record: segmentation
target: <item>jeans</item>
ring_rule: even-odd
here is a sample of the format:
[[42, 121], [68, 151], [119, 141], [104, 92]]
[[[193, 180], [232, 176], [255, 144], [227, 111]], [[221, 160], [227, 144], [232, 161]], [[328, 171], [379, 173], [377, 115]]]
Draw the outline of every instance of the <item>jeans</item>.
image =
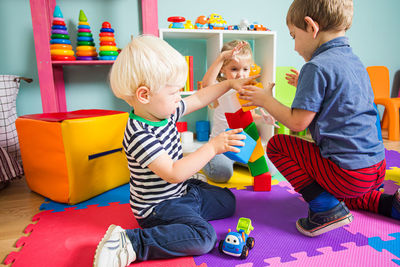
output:
[[207, 253], [213, 249], [217, 241], [217, 237], [214, 229], [208, 221], [213, 220], [221, 219], [232, 216], [235, 213], [236, 203], [235, 197], [229, 189], [213, 186], [198, 180], [190, 179], [188, 181], [187, 194], [179, 198], [167, 200], [156, 206], [151, 214], [144, 219], [139, 219], [138, 222], [143, 229], [127, 229], [126, 232], [131, 242], [138, 261], [143, 261], [153, 259], [171, 258], [180, 256], [199, 255]]
[[[218, 154], [206, 164], [202, 170], [210, 180], [216, 183], [225, 183], [229, 181], [233, 174], [233, 166], [234, 162], [222, 154]], [[265, 157], [270, 174], [274, 175], [278, 172], [276, 168], [273, 164], [269, 159], [265, 153]]]

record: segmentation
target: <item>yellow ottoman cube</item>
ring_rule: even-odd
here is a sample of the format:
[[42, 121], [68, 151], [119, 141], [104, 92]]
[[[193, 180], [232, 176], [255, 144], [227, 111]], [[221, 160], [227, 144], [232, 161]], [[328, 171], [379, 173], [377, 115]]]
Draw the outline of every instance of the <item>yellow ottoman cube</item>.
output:
[[125, 129], [129, 114], [125, 112], [106, 110], [80, 110], [71, 112], [37, 114], [21, 116], [15, 121], [20, 144], [21, 155], [27, 183], [31, 190], [36, 192], [55, 201], [64, 203], [75, 204], [83, 201], [116, 187], [129, 182], [129, 171], [127, 161], [122, 144]]

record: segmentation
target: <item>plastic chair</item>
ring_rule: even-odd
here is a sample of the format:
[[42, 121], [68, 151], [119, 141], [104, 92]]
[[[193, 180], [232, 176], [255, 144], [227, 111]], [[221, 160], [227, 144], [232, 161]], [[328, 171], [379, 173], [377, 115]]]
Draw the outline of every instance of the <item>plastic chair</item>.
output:
[[390, 98], [390, 83], [389, 70], [384, 66], [368, 66], [367, 69], [371, 81], [371, 85], [374, 93], [374, 101], [376, 105], [383, 105], [385, 108], [382, 121], [382, 128], [388, 128], [388, 139], [394, 141], [400, 141], [399, 113], [400, 105], [400, 98]]
[[[275, 92], [275, 98], [280, 102], [285, 105], [289, 107], [291, 107], [292, 104], [296, 93], [296, 87], [293, 86], [289, 84], [287, 80], [285, 79], [286, 73], [291, 73], [290, 69], [295, 69], [294, 67], [286, 66], [281, 66], [276, 68]], [[280, 123], [278, 121], [278, 125], [281, 127], [277, 130], [279, 134], [290, 134], [290, 130]], [[305, 135], [306, 131], [305, 129], [304, 131], [296, 133], [296, 134], [301, 135]]]

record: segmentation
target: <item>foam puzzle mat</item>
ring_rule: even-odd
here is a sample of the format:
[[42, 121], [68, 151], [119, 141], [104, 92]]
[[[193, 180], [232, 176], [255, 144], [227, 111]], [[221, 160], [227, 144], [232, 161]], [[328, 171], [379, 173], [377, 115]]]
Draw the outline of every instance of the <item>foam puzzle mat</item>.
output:
[[[135, 263], [130, 266], [218, 266], [254, 267], [267, 266], [400, 266], [400, 222], [393, 219], [362, 211], [352, 211], [355, 219], [351, 224], [314, 238], [305, 237], [296, 230], [295, 223], [298, 218], [307, 216], [307, 205], [280, 174], [274, 175], [272, 190], [268, 192], [254, 192], [251, 186], [252, 179], [245, 167], [235, 167], [234, 177], [226, 184], [216, 185], [230, 187], [237, 199], [237, 210], [231, 218], [209, 222], [214, 226], [219, 240], [223, 239], [229, 228], [234, 229], [240, 216], [251, 218], [254, 229], [250, 234], [255, 240], [255, 244], [246, 261], [219, 253], [217, 246], [209, 253], [201, 256]], [[42, 211], [33, 218], [34, 224], [28, 226], [25, 231], [30, 234], [19, 239], [16, 245], [21, 250], [10, 253], [4, 263], [16, 266], [91, 266], [96, 246], [109, 224], [117, 224], [125, 228], [139, 227], [129, 208], [129, 185], [123, 185], [82, 203], [72, 206], [47, 200], [41, 207]], [[387, 163], [387, 175], [384, 188], [385, 192], [391, 194], [400, 187], [400, 153], [393, 151], [386, 151]]]

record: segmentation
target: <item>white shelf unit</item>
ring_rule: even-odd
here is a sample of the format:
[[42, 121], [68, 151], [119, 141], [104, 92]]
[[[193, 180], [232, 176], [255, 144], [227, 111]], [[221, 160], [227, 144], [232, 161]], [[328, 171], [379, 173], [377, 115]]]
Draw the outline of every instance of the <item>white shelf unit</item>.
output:
[[[276, 58], [276, 32], [272, 31], [248, 31], [226, 30], [203, 30], [173, 29], [167, 28], [169, 29], [159, 29], [159, 37], [167, 40], [172, 39], [176, 40], [183, 39], [201, 39], [206, 41], [206, 46], [207, 68], [211, 65], [218, 56], [224, 43], [237, 39], [249, 41], [252, 45], [253, 51], [253, 56], [256, 64], [260, 66], [262, 70], [260, 81], [263, 82], [275, 82]], [[274, 130], [272, 126], [268, 128], [266, 135], [272, 137]]]

